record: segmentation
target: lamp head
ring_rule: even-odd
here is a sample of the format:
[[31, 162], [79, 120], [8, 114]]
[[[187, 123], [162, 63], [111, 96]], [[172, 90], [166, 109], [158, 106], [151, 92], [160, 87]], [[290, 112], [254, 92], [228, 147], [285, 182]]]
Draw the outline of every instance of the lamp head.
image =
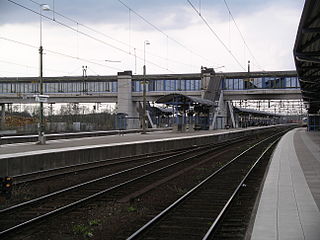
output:
[[43, 11], [50, 11], [51, 10], [49, 5], [47, 4], [41, 4], [41, 7]]

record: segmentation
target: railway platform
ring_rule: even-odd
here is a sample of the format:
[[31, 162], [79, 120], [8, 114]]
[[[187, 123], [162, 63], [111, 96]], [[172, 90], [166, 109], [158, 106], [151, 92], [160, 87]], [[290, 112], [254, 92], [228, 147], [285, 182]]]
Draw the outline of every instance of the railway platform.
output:
[[79, 138], [53, 140], [47, 141], [47, 145], [38, 145], [33, 142], [6, 144], [0, 146], [0, 176], [15, 176], [20, 174], [85, 163], [135, 155], [143, 155], [152, 153], [192, 147], [212, 143], [218, 143], [233, 138], [261, 133], [267, 131], [277, 131], [280, 129], [288, 127], [288, 125], [273, 125], [275, 126], [252, 127], [241, 129], [227, 129], [211, 131], [201, 131], [181, 133], [177, 133], [168, 131], [158, 132], [152, 132], [145, 134], [129, 134]]
[[[138, 133], [134, 133], [111, 135], [100, 136], [92, 137], [83, 137], [67, 139], [62, 139], [48, 140], [46, 145], [39, 145], [34, 142], [30, 142], [7, 144], [3, 144], [0, 148], [0, 158], [2, 158], [11, 155], [20, 154], [27, 155], [32, 154], [36, 154], [40, 152], [65, 150], [66, 151], [71, 148], [74, 149], [88, 147], [92, 147], [104, 145], [119, 144], [125, 144], [138, 142], [143, 141], [150, 141], [162, 139], [164, 142], [168, 139], [176, 138], [180, 138], [194, 136], [202, 136], [210, 134], [221, 134], [234, 131], [239, 131], [239, 129], [221, 129], [213, 131], [200, 131], [180, 133], [175, 132], [171, 131], [167, 131], [149, 132], [145, 134]], [[254, 129], [253, 127], [245, 129]]]
[[277, 239], [282, 240], [305, 239], [316, 240], [320, 239], [320, 132], [307, 132], [305, 128], [297, 128], [287, 133], [280, 141], [273, 155], [260, 197], [254, 222], [251, 237], [252, 240]]

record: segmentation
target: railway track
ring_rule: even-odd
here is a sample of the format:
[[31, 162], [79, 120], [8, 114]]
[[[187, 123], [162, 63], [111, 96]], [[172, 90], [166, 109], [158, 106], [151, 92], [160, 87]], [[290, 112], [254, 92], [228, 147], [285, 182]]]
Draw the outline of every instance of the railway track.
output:
[[265, 155], [271, 151], [271, 147], [273, 147], [283, 133], [279, 133], [260, 142], [249, 148], [237, 156], [213, 173], [208, 177], [158, 214], [148, 222], [128, 237], [127, 240], [140, 239], [200, 239], [204, 240], [213, 239], [223, 239], [223, 235], [228, 240], [231, 234], [220, 234], [218, 238], [213, 238], [216, 232], [217, 226], [221, 225], [226, 212], [237, 195], [238, 191], [240, 191], [251, 172], [255, 170], [262, 160], [267, 162]]
[[[137, 195], [136, 189], [143, 188], [142, 181], [147, 188], [139, 194], [148, 191], [149, 184], [156, 179], [160, 185], [162, 179], [168, 177], [167, 182], [174, 177], [171, 177], [179, 169], [186, 169], [194, 166], [199, 162], [198, 159], [218, 150], [231, 145], [232, 141], [220, 144], [214, 147], [210, 146], [205, 146], [201, 148], [193, 149], [179, 153], [137, 166], [112, 174], [67, 188], [35, 199], [0, 210], [0, 237], [5, 237], [18, 231], [25, 227], [46, 219], [57, 214], [60, 214], [95, 199], [99, 199], [107, 194], [109, 195], [116, 190], [124, 191], [119, 195], [124, 195], [124, 197], [133, 197]], [[133, 184], [138, 184], [132, 188], [133, 194], [132, 196], [128, 193], [129, 186]], [[243, 141], [243, 139], [235, 139], [233, 142]], [[123, 190], [126, 185], [126, 191]]]
[[45, 170], [23, 174], [13, 176], [14, 180], [14, 185], [18, 186], [24, 184], [34, 183], [39, 181], [48, 180], [55, 178], [62, 177], [75, 174], [79, 174], [83, 172], [94, 171], [105, 167], [108, 168], [120, 165], [122, 165], [136, 163], [138, 162], [149, 161], [163, 157], [169, 156], [176, 153], [180, 153], [185, 151], [188, 149], [180, 149], [182, 150], [164, 152], [160, 153], [156, 153], [145, 155], [139, 155], [133, 156], [123, 157], [112, 159], [108, 159], [91, 162], [78, 164], [62, 167]]
[[[112, 173], [117, 172], [159, 159], [165, 157], [183, 152], [196, 151], [200, 148], [206, 148], [209, 146], [194, 146], [186, 149], [173, 150], [164, 152], [152, 153], [153, 154], [131, 156], [112, 159], [101, 160], [97, 161], [62, 167], [13, 176], [14, 184], [13, 196], [11, 201], [7, 201], [4, 205], [0, 206], [0, 210], [8, 207], [30, 199], [36, 198], [42, 195], [52, 193], [50, 192], [58, 191], [64, 188], [107, 175]], [[235, 139], [229, 141], [235, 141]]]
[[274, 148], [276, 144], [270, 147], [259, 162], [258, 162], [256, 167], [252, 170], [250, 174], [245, 180], [238, 192], [233, 197], [231, 202], [226, 210], [220, 219], [217, 223], [212, 230], [210, 236], [206, 239], [213, 239], [222, 240], [226, 239], [230, 240], [249, 239], [251, 238], [251, 233], [254, 219], [255, 211], [254, 212], [256, 202], [263, 180], [265, 176], [267, 167], [269, 162], [268, 160], [271, 156], [273, 152]]
[[14, 187], [11, 200], [6, 202], [5, 205], [0, 206], [0, 210], [30, 199], [36, 198], [42, 195], [56, 191], [87, 181], [94, 179], [116, 172], [130, 168], [162, 158], [196, 148], [196, 147], [193, 148], [176, 150], [150, 154], [146, 155], [140, 155], [103, 160], [56, 168], [13, 176], [14, 182]]

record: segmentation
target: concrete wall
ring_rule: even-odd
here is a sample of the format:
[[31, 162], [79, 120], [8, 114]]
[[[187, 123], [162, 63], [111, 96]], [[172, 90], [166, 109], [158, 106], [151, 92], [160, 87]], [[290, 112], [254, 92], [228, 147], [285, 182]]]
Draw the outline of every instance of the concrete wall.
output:
[[0, 129], [3, 130], [5, 129], [5, 104], [0, 104], [1, 108], [1, 112], [0, 117], [1, 117], [0, 124]]
[[139, 128], [140, 126], [140, 120], [134, 121], [131, 119], [135, 118], [139, 119], [139, 115], [137, 109], [137, 103], [133, 102], [132, 95], [132, 72], [130, 71], [126, 71], [124, 72], [119, 72], [118, 75], [118, 89], [117, 108], [117, 112], [120, 113], [126, 113], [131, 120], [127, 122], [127, 128], [130, 129]]
[[150, 153], [190, 147], [196, 145], [202, 145], [210, 143], [218, 143], [232, 138], [260, 133], [270, 130], [277, 130], [286, 126], [282, 125], [282, 126], [272, 127], [262, 127], [251, 129], [239, 130], [230, 132], [206, 134], [195, 136], [187, 136], [175, 138], [151, 140], [128, 143], [120, 143], [94, 146], [66, 148], [62, 149], [55, 149], [39, 151], [35, 154], [34, 152], [31, 154], [25, 153], [11, 154], [10, 156], [0, 155], [0, 176], [12, 176], [37, 171], [49, 169], [94, 161], [128, 156], [145, 154]]

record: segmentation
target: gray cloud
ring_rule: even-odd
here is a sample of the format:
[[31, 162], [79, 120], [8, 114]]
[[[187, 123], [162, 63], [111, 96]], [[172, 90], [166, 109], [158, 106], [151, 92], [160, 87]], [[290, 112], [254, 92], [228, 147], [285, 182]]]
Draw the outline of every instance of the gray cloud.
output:
[[[67, 0], [43, 0], [45, 1], [36, 0], [39, 2], [49, 4], [53, 9], [53, 1], [56, 11], [85, 24], [101, 23], [112, 24], [118, 24], [128, 26], [129, 12], [118, 0]], [[187, 27], [196, 14], [186, 10], [191, 8], [186, 0], [122, 0], [127, 4], [147, 19], [164, 30], [170, 29], [183, 28]], [[228, 3], [235, 18], [239, 16], [249, 14], [255, 11], [260, 11], [264, 8], [274, 4], [281, 5], [285, 5], [294, 8], [301, 8], [301, 3], [304, 0], [271, 0], [267, 1], [253, 0], [229, 0]], [[39, 16], [24, 9], [6, 0], [0, 0], [0, 24], [13, 23], [25, 23], [38, 21]], [[229, 21], [228, 13], [223, 0], [201, 0], [201, 8], [204, 14], [209, 16], [213, 12], [222, 21]], [[144, 28], [148, 29], [146, 24], [142, 22], [139, 18], [132, 13], [131, 17], [133, 29], [140, 29]], [[24, 0], [13, 0], [38, 12], [40, 7], [29, 1]], [[199, 9], [199, 0], [192, 0], [195, 7]], [[170, 17], [172, 21], [162, 21]], [[52, 16], [51, 12], [48, 16]]]

